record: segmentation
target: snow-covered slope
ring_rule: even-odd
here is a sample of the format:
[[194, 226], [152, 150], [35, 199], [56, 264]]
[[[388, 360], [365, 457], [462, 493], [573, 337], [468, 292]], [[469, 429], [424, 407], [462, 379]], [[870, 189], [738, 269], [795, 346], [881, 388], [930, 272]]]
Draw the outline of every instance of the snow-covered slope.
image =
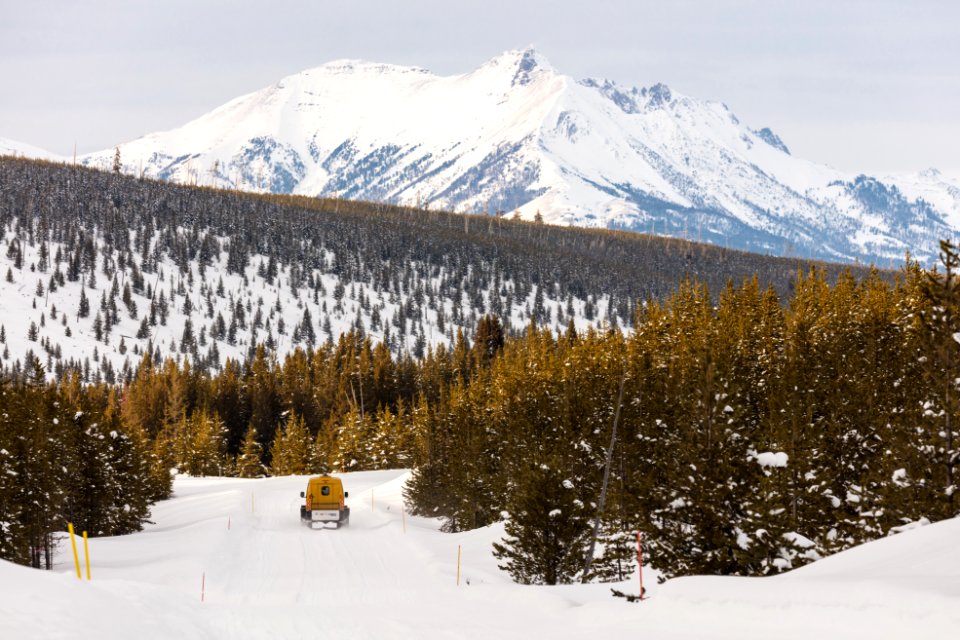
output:
[[[228, 272], [226, 250], [217, 255], [204, 276], [196, 259], [189, 261], [188, 277], [184, 277], [172, 257], [165, 256], [147, 280], [156, 293], [153, 299], [148, 292], [131, 293], [136, 315], [123, 309], [114, 328], [97, 339], [95, 318], [103, 316], [113, 285], [127, 279], [123, 272], [112, 280], [98, 272], [96, 281], [67, 281], [51, 289], [52, 273], [38, 270], [43, 246], [51, 257], [67, 250], [62, 242], [23, 244], [23, 268], [19, 270], [5, 250], [14, 245], [15, 231], [0, 229], [0, 311], [0, 366], [7, 368], [29, 362], [28, 353], [37, 356], [52, 378], [61, 375], [58, 367], [79, 364], [95, 380], [117, 381], [135, 370], [149, 344], [158, 360], [192, 358], [181, 346], [188, 321], [198, 345], [193, 364], [218, 368], [229, 358], [240, 361], [251, 356], [255, 345], [264, 343], [281, 357], [297, 348], [308, 348], [306, 338], [297, 337], [306, 312], [310, 314], [317, 345], [360, 327], [375, 342], [386, 342], [395, 353], [417, 353], [418, 347], [453, 346], [458, 328], [471, 337], [475, 318], [486, 312], [473, 294], [467, 299], [439, 296], [431, 308], [420, 310], [414, 290], [397, 295], [375, 289], [369, 281], [353, 281], [330, 270], [313, 270], [324, 291], [320, 296], [303, 279], [295, 286], [293, 272], [304, 267], [280, 262], [276, 279], [265, 276], [261, 269], [271, 261], [270, 256], [254, 255], [242, 274]], [[599, 327], [611, 317], [610, 296], [594, 292], [589, 300], [572, 297], [569, 301], [545, 288], [543, 304], [551, 319], [543, 324], [559, 332], [567, 325], [562, 312], [566, 308], [578, 329]], [[532, 292], [501, 315], [507, 328], [526, 327], [537, 296]], [[149, 337], [137, 336], [155, 299], [167, 299], [166, 316], [149, 329]], [[215, 336], [216, 318], [221, 318], [235, 336]], [[89, 300], [89, 317], [77, 315], [82, 294]], [[105, 250], [106, 240], [101, 235], [90, 239], [101, 255]], [[407, 265], [419, 273], [431, 273], [428, 263]], [[437, 278], [417, 283], [421, 287], [437, 287]], [[477, 292], [489, 301], [497, 288]], [[405, 318], [413, 308], [418, 309], [417, 322]], [[499, 285], [513, 290], [515, 283], [504, 278]], [[246, 321], [237, 312], [238, 307], [246, 308]]]
[[[399, 470], [343, 474], [352, 512], [349, 529], [312, 531], [299, 525], [298, 503], [306, 478], [293, 477], [258, 480], [177, 478], [174, 498], [155, 505], [152, 523], [140, 534], [90, 540], [92, 582], [76, 579], [69, 544], [61, 537], [53, 573], [36, 571], [0, 562], [0, 637], [183, 638], [486, 638], [629, 638], [852, 639], [950, 638], [960, 623], [960, 553], [955, 542], [960, 532], [960, 520], [946, 521], [863, 546], [774, 578], [682, 578], [658, 587], [646, 572], [649, 599], [637, 605], [610, 597], [609, 587], [637, 592], [635, 579], [623, 584], [534, 587], [513, 584], [491, 555], [491, 543], [503, 536], [503, 524], [456, 534], [439, 533], [437, 521], [402, 515], [401, 488], [408, 474]], [[457, 550], [461, 554], [461, 576], [457, 586]]]
[[931, 168], [915, 174], [896, 176], [888, 176], [882, 180], [888, 184], [895, 185], [908, 199], [925, 201], [938, 211], [944, 214], [946, 220], [953, 229], [960, 229], [960, 182], [949, 178], [936, 169]]
[[6, 138], [0, 137], [0, 156], [13, 156], [55, 161], [65, 161], [66, 159], [43, 149], [21, 142]]
[[[422, 69], [343, 59], [284, 78], [275, 85], [238, 98], [177, 129], [151, 134], [119, 146], [124, 170], [177, 181], [309, 195], [331, 195], [479, 212], [501, 211], [562, 224], [624, 228], [707, 241], [767, 253], [834, 259], [900, 260], [908, 250], [921, 260], [933, 259], [938, 238], [953, 235], [960, 223], [955, 186], [945, 181], [879, 180], [838, 171], [793, 156], [775, 132], [741, 123], [724, 104], [681, 95], [662, 84], [637, 89], [592, 79], [577, 81], [556, 71], [538, 52], [530, 49], [505, 52], [470, 73], [442, 78]], [[109, 168], [114, 163], [114, 148], [84, 157], [87, 164]]]

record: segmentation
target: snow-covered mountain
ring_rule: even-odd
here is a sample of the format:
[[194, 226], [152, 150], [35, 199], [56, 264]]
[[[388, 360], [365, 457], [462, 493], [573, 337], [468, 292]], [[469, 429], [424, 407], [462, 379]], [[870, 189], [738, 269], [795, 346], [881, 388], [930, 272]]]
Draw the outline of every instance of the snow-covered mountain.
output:
[[[306, 195], [332, 195], [475, 212], [501, 211], [560, 224], [623, 228], [702, 240], [765, 253], [846, 260], [899, 261], [907, 251], [923, 261], [934, 259], [938, 238], [953, 236], [960, 225], [960, 186], [936, 174], [882, 179], [846, 173], [792, 156], [787, 145], [768, 128], [742, 123], [724, 104], [681, 95], [663, 84], [631, 89], [606, 80], [577, 80], [559, 73], [535, 49], [508, 51], [469, 73], [441, 78], [423, 69], [343, 59], [284, 78], [275, 85], [238, 98], [177, 129], [148, 135], [120, 146], [124, 171], [180, 181]], [[109, 168], [114, 161], [114, 148], [83, 157], [87, 164]]]
[[21, 142], [6, 138], [0, 137], [0, 156], [12, 156], [55, 161], [63, 161], [65, 159], [43, 149]]
[[[960, 229], [960, 184], [932, 170], [913, 175], [876, 177], [840, 171], [792, 156], [787, 144], [772, 130], [741, 122], [724, 104], [681, 95], [661, 83], [647, 88], [627, 88], [607, 80], [577, 80], [559, 73], [534, 49], [508, 51], [467, 74], [439, 78], [425, 69], [341, 59], [285, 78], [271, 87], [240, 97], [179, 128], [150, 134], [119, 146], [123, 171], [182, 182], [270, 192], [337, 196], [473, 212], [499, 212], [553, 223], [638, 230], [778, 255], [891, 263], [909, 253], [926, 264], [935, 261], [938, 239], [957, 236]], [[0, 153], [56, 159], [52, 153], [0, 138]], [[113, 168], [115, 148], [82, 156], [86, 165]]]

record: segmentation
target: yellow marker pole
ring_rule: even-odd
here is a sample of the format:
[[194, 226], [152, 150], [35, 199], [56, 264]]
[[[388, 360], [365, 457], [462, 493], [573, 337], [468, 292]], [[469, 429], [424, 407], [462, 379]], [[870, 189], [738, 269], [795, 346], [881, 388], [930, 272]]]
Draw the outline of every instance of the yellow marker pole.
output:
[[85, 557], [86, 573], [86, 577], [89, 582], [91, 579], [91, 574], [89, 553], [88, 542], [88, 536], [86, 531], [81, 532], [83, 536]]
[[458, 587], [460, 583], [461, 561], [461, 545], [458, 544], [457, 572], [457, 578], [456, 583]]
[[75, 561], [76, 571], [78, 579], [81, 579], [81, 572], [78, 554], [76, 544], [73, 524], [68, 522], [68, 529], [70, 537], [73, 554]]

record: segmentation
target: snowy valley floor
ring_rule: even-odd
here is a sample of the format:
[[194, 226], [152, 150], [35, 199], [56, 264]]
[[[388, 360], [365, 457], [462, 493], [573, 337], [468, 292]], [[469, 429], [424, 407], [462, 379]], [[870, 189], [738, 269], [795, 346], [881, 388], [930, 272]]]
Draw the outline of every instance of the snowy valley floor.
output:
[[[174, 498], [153, 507], [153, 523], [135, 535], [90, 540], [93, 581], [77, 580], [68, 541], [60, 543], [54, 572], [40, 572], [0, 561], [0, 638], [178, 638], [298, 639], [397, 638], [631, 638], [854, 639], [956, 637], [960, 620], [960, 518], [928, 526], [848, 551], [778, 578], [684, 578], [659, 586], [648, 580], [648, 600], [635, 605], [610, 597], [610, 586], [636, 593], [636, 581], [617, 585], [526, 587], [513, 584], [491, 555], [491, 543], [502, 536], [502, 525], [460, 534], [440, 534], [437, 521], [406, 516], [406, 532], [401, 517], [401, 488], [407, 472], [386, 471], [344, 474], [344, 486], [350, 493], [351, 525], [348, 529], [312, 531], [299, 524], [299, 492], [305, 488], [305, 477], [254, 480], [178, 478]], [[457, 545], [462, 547], [461, 585], [456, 585]], [[200, 602], [202, 576], [205, 580], [204, 602]]]

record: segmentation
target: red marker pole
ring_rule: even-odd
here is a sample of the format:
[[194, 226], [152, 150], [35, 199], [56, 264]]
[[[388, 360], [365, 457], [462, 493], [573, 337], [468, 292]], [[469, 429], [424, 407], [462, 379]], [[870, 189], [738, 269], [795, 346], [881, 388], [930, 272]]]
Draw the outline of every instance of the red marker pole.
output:
[[642, 544], [641, 533], [639, 530], [637, 533], [637, 544], [638, 564], [639, 584], [640, 590], [639, 594], [640, 600], [643, 600], [644, 594], [643, 580], [642, 573]]

